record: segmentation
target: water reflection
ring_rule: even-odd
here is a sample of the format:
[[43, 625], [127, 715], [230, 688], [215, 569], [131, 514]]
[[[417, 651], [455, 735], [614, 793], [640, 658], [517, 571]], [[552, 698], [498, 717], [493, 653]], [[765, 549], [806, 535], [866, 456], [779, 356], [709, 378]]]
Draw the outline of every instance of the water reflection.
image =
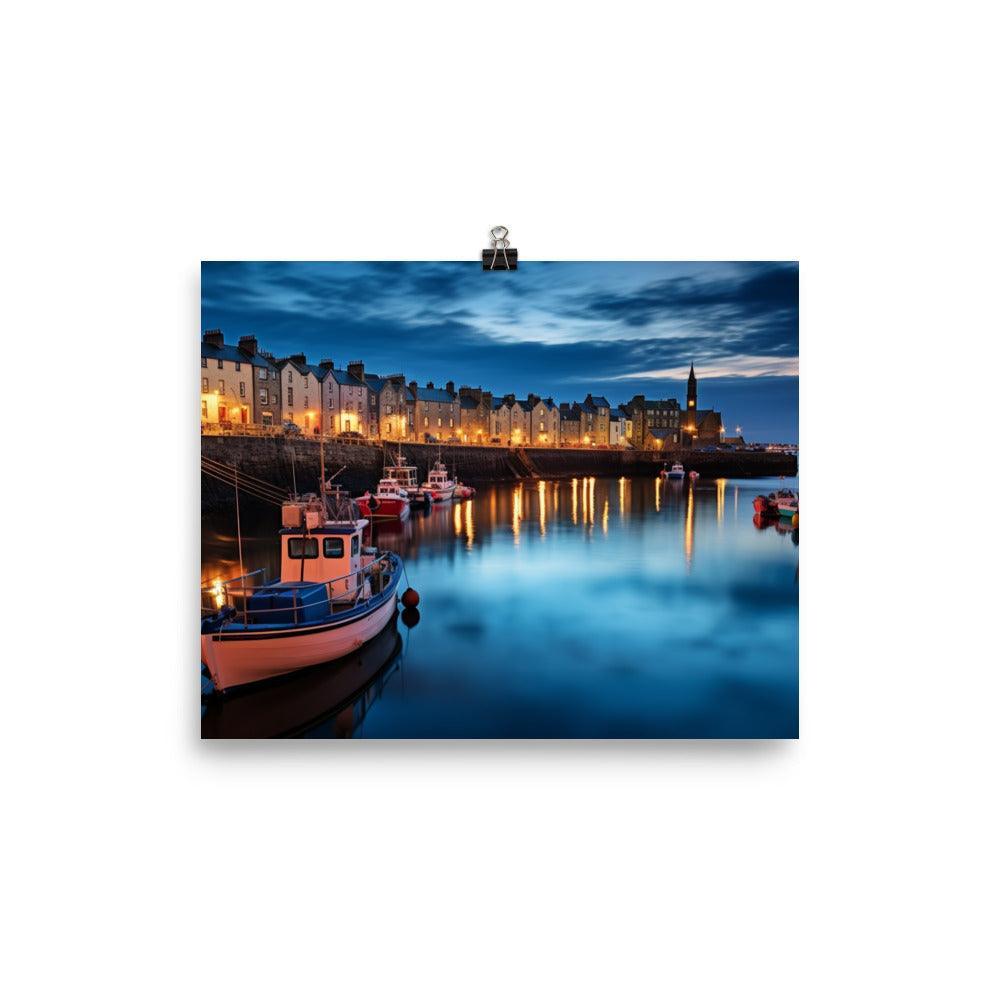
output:
[[[797, 532], [776, 523], [757, 524], [751, 505], [737, 503], [741, 488], [751, 496], [776, 489], [777, 481], [665, 481], [661, 477], [548, 480], [481, 486], [475, 499], [435, 505], [402, 523], [383, 522], [373, 539], [403, 555], [409, 580], [421, 593], [419, 627], [398, 627], [407, 640], [406, 653], [389, 649], [382, 663], [394, 657], [399, 661], [374, 690], [357, 695], [313, 690], [316, 680], [296, 680], [281, 696], [261, 690], [238, 709], [226, 706], [206, 712], [206, 727], [249, 735], [255, 725], [265, 734], [396, 736], [783, 736], [797, 733]], [[206, 520], [202, 580], [229, 579], [235, 561], [232, 516], [220, 515]], [[277, 575], [276, 513], [268, 508], [255, 518], [244, 510], [244, 561]], [[378, 655], [353, 675], [379, 675]], [[716, 530], [696, 532], [698, 519], [716, 524]], [[306, 719], [292, 720], [291, 701]]]

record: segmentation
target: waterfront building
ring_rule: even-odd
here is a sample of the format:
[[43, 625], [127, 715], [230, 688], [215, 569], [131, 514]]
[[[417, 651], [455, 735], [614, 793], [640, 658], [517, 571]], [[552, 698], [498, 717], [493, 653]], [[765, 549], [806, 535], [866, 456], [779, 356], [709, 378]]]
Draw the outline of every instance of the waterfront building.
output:
[[558, 445], [560, 441], [560, 422], [559, 409], [555, 404], [552, 398], [542, 399], [536, 395], [530, 394], [527, 400], [530, 409], [529, 413], [530, 443], [537, 446]]
[[575, 446], [581, 444], [581, 412], [578, 404], [561, 403], [559, 408], [560, 422], [560, 442], [565, 445], [571, 445]]
[[431, 381], [423, 388], [419, 387], [416, 382], [411, 382], [409, 388], [413, 410], [412, 415], [416, 441], [426, 440], [425, 435], [430, 435], [439, 440], [459, 440], [460, 426], [460, 412], [457, 395], [454, 390], [454, 383], [449, 381], [444, 389], [436, 388]]
[[269, 403], [270, 393], [276, 371], [271, 360], [259, 352], [257, 340], [253, 335], [241, 337], [238, 346], [225, 344], [221, 329], [204, 331], [201, 349], [200, 401], [201, 405], [201, 423], [212, 425], [261, 425], [274, 419], [275, 412]]
[[[360, 374], [368, 387], [369, 411], [369, 427], [373, 428], [371, 436], [391, 441], [401, 441], [413, 439], [413, 429], [411, 409], [408, 405], [409, 394], [403, 373], [381, 376], [364, 372], [363, 365], [358, 361], [361, 370], [354, 369], [355, 374]], [[352, 372], [352, 365], [348, 365], [348, 370]]]
[[323, 417], [322, 385], [326, 372], [318, 366], [309, 365], [304, 354], [299, 353], [277, 361], [282, 409], [282, 419], [294, 423], [303, 433], [319, 435]]
[[370, 426], [369, 390], [365, 382], [356, 374], [360, 365], [360, 374], [364, 374], [361, 362], [352, 362], [347, 370], [337, 369], [329, 359], [324, 359], [317, 367], [323, 373], [322, 418], [323, 433], [334, 435], [349, 433], [373, 436], [373, 430]]
[[491, 442], [503, 444], [509, 444], [511, 435], [511, 412], [508, 397], [494, 399], [492, 405], [492, 415]]
[[512, 395], [508, 397], [510, 409], [510, 445], [515, 446], [522, 446], [530, 443], [530, 434], [531, 404], [526, 400], [518, 400]]
[[613, 447], [619, 447], [625, 443], [625, 435], [624, 431], [625, 419], [624, 415], [619, 408], [615, 408], [610, 411], [609, 420], [609, 444]]
[[488, 442], [492, 434], [491, 425], [493, 409], [493, 393], [483, 391], [481, 387], [473, 388], [463, 385], [459, 390], [460, 432], [461, 439], [466, 442], [480, 444]]
[[[597, 445], [606, 445], [610, 443], [610, 415], [611, 407], [609, 402], [605, 397], [588, 394], [583, 405], [593, 409], [594, 418], [593, 425], [588, 427], [588, 432], [590, 439], [589, 443]], [[590, 412], [589, 408], [586, 412]]]

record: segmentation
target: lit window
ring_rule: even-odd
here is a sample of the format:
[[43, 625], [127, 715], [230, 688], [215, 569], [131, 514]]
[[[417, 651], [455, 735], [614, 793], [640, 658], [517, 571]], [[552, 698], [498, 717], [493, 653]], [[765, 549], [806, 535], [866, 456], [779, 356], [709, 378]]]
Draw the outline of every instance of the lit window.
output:
[[207, 377], [203, 377], [201, 381], [202, 383], [202, 392], [208, 392], [209, 386], [209, 381]]
[[245, 397], [246, 393], [246, 387], [245, 382], [239, 382], [239, 393], [241, 397]]
[[208, 415], [208, 411], [207, 400], [201, 400], [201, 413], [202, 419], [207, 419]]
[[224, 380], [218, 380], [218, 388], [220, 393], [225, 393], [225, 387]]

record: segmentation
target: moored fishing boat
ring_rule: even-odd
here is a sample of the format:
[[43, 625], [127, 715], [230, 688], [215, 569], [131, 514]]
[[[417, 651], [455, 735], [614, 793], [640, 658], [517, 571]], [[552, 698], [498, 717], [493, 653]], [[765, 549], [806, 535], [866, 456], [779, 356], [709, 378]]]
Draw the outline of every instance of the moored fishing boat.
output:
[[430, 469], [427, 480], [421, 486], [425, 493], [429, 495], [433, 502], [440, 502], [452, 499], [455, 492], [455, 483], [448, 476], [446, 467], [439, 458]]
[[383, 471], [383, 477], [394, 479], [407, 494], [411, 507], [426, 506], [430, 504], [430, 499], [420, 486], [416, 466], [406, 464], [403, 454], [400, 450], [395, 456], [395, 464], [387, 464]]
[[798, 496], [794, 492], [786, 490], [781, 490], [777, 492], [776, 503], [777, 511], [780, 517], [789, 519], [798, 514]]
[[475, 489], [458, 481], [455, 483], [454, 496], [457, 499], [471, 499], [476, 493]]
[[355, 500], [362, 516], [380, 521], [387, 520], [404, 520], [409, 516], [410, 500], [408, 493], [395, 479], [386, 477], [380, 480], [374, 495], [369, 491]]
[[[361, 517], [354, 502], [343, 493], [298, 496], [282, 505], [280, 578], [263, 583], [263, 570], [246, 573], [221, 585], [223, 607], [201, 619], [201, 657], [218, 692], [343, 657], [380, 633], [396, 611], [396, 594], [402, 575], [402, 561], [396, 553], [363, 546], [363, 533], [370, 521]], [[416, 603], [416, 594], [407, 591], [403, 602]]]
[[679, 462], [674, 462], [668, 471], [665, 462], [660, 474], [661, 476], [668, 479], [683, 480], [685, 473], [683, 465]]

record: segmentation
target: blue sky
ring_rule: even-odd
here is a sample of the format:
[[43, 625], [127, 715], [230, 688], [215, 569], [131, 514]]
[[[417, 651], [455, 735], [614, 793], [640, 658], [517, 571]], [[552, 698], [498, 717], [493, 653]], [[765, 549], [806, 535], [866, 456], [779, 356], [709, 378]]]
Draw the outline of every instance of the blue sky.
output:
[[312, 363], [330, 357], [340, 368], [357, 359], [379, 374], [403, 371], [409, 381], [479, 385], [498, 393], [551, 395], [558, 401], [580, 400], [589, 392], [605, 395], [615, 404], [638, 394], [682, 399], [689, 365], [694, 362], [699, 379], [699, 407], [721, 409], [728, 430], [740, 425], [748, 440], [798, 441], [798, 265], [793, 262], [520, 262], [516, 272], [483, 272], [479, 262], [207, 262], [202, 264], [202, 326], [222, 329], [227, 343], [254, 332], [264, 348], [279, 356], [302, 351]]

